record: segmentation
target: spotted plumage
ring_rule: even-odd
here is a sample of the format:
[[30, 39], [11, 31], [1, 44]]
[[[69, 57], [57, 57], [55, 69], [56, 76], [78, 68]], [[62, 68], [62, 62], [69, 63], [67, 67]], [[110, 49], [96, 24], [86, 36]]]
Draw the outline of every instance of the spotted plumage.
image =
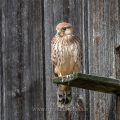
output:
[[[58, 76], [62, 76], [71, 74], [76, 72], [80, 72], [81, 66], [81, 50], [80, 39], [76, 36], [73, 28], [71, 24], [70, 23], [62, 22], [57, 25], [56, 28], [57, 33], [56, 34], [53, 38], [51, 42], [51, 58], [53, 65], [53, 72]], [[64, 107], [70, 105], [72, 97], [71, 91], [71, 87], [69, 86], [62, 85], [58, 85], [57, 96], [57, 103], [58, 107]]]

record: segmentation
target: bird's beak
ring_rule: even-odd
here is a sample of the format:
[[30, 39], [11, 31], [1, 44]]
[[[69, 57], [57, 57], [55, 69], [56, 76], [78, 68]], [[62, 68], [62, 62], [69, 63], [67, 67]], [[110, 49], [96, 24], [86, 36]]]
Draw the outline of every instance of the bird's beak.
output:
[[59, 37], [61, 33], [60, 29], [58, 32], [57, 30], [57, 34]]

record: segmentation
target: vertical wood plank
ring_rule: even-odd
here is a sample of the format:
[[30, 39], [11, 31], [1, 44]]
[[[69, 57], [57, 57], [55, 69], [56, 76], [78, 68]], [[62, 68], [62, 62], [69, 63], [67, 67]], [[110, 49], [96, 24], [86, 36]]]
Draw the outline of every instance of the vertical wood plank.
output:
[[40, 119], [44, 120], [45, 118], [45, 111], [41, 108], [45, 108], [44, 97], [44, 54], [43, 28], [43, 17], [42, 8], [43, 4], [41, 0], [28, 0], [30, 1], [16, 0], [18, 1], [13, 0], [9, 1], [5, 0], [6, 1], [3, 1], [2, 26], [2, 38], [3, 56], [2, 61], [3, 59], [3, 91], [4, 89], [3, 99], [4, 103], [3, 104], [3, 119], [5, 120], [9, 119], [10, 120], [26, 119], [24, 120], [36, 119], [36, 120]]
[[[111, 1], [113, 0], [108, 1], [102, 0], [103, 1], [97, 0], [93, 1], [90, 1], [89, 4], [90, 5], [89, 10], [90, 11], [89, 16], [89, 21], [92, 20], [89, 25], [89, 28], [88, 28], [90, 32], [89, 36], [89, 73], [101, 76], [107, 76], [105, 77], [114, 76], [115, 78], [115, 69], [114, 64], [115, 60], [114, 51], [114, 47], [116, 39], [116, 26], [115, 28], [116, 20], [115, 22], [116, 10], [117, 6], [115, 6], [117, 1]], [[106, 94], [95, 92], [90, 92], [90, 118], [93, 119], [98, 119], [107, 120], [105, 119], [115, 120], [116, 118], [115, 110], [116, 108], [115, 106], [116, 102], [114, 101], [116, 98], [116, 97], [110, 94]], [[111, 105], [115, 104], [114, 105], [114, 106]], [[111, 110], [112, 107], [112, 112]], [[113, 13], [114, 11], [114, 15]]]
[[[115, 64], [116, 72], [116, 76], [119, 80], [120, 78], [120, 46], [116, 48], [115, 51], [115, 56], [116, 54], [115, 59]], [[117, 105], [117, 111], [116, 109], [117, 113], [117, 120], [120, 120], [120, 96], [117, 96], [117, 101], [116, 99]]]
[[43, 24], [43, 1], [39, 0], [30, 0], [28, 1], [23, 1], [24, 3], [24, 7], [22, 13], [23, 13], [22, 16], [23, 23], [22, 27], [24, 44], [24, 57], [23, 61], [24, 65], [23, 84], [23, 91], [25, 92], [24, 97], [24, 105], [25, 103], [24, 112], [24, 117], [26, 120], [33, 119], [39, 120], [40, 119], [44, 120], [45, 118], [45, 93], [44, 86], [45, 82], [44, 73], [44, 39], [43, 35], [44, 31]]
[[[88, 52], [86, 48], [87, 48], [87, 29], [86, 31], [87, 25], [87, 4], [88, 6], [87, 0], [74, 0], [76, 1], [69, 0], [69, 9], [70, 7], [69, 20], [70, 22], [74, 27], [76, 31], [77, 36], [81, 39], [80, 40], [83, 51], [81, 51], [83, 55], [82, 66], [82, 68], [80, 72], [88, 73], [87, 68], [88, 64], [87, 66], [88, 61], [87, 56], [87, 52]], [[72, 119], [79, 119], [84, 120], [82, 119], [87, 119], [89, 113], [88, 113], [89, 111], [88, 102], [86, 102], [87, 98], [89, 97], [88, 92], [88, 91], [83, 89], [79, 89], [73, 88], [73, 105], [75, 110], [76, 111], [72, 112]]]
[[[115, 61], [116, 75], [117, 78], [120, 79], [120, 7], [118, 7], [117, 10], [116, 20], [116, 24], [117, 32], [116, 30], [117, 33], [116, 38], [117, 36], [115, 47], [116, 47], [115, 52], [116, 53], [115, 56], [116, 54]], [[120, 96], [117, 96], [117, 100], [116, 98], [117, 104], [117, 111], [116, 109], [117, 113], [117, 120], [120, 120]], [[120, 6], [120, 1], [118, 0], [116, 4], [119, 6]]]
[[50, 60], [51, 61], [50, 53], [51, 47], [50, 49], [51, 44], [51, 40], [55, 33], [55, 27], [57, 23], [58, 25], [58, 23], [63, 21], [63, 0], [54, 0], [56, 1], [52, 0], [50, 1], [48, 0], [44, 0], [44, 15], [45, 27], [44, 25], [45, 29], [45, 67], [46, 73], [45, 71], [46, 81], [46, 116], [47, 120], [50, 119], [48, 120], [53, 120], [60, 119], [58, 120], [65, 119], [65, 113], [62, 111], [58, 110], [56, 103], [57, 103], [56, 101], [57, 97], [55, 96], [57, 96], [56, 92], [57, 88], [53, 83], [51, 79], [52, 75], [50, 74], [52, 73], [51, 68], [51, 64]]
[[[120, 44], [120, 7], [117, 7], [116, 16], [116, 26], [117, 30], [116, 28], [117, 32], [117, 37], [116, 35], [117, 38], [115, 47], [118, 47]], [[119, 6], [120, 6], [120, 1], [118, 0], [117, 0], [116, 5]]]
[[3, 67], [2, 62], [2, 3], [0, 0], [0, 31], [1, 29], [0, 34], [0, 119], [2, 119], [2, 110], [3, 106], [2, 108], [3, 104], [3, 101], [2, 97], [3, 93], [2, 84], [3, 82], [2, 77], [3, 73], [2, 68]]
[[18, 6], [18, 2], [13, 0], [11, 1], [5, 1], [7, 0], [3, 1], [2, 16], [2, 30], [3, 28], [2, 35], [2, 39], [3, 55], [3, 59], [2, 57], [3, 63], [3, 88], [4, 92], [3, 97], [3, 108], [4, 106], [3, 113], [3, 119], [11, 119], [9, 120], [16, 119], [16, 120], [18, 119], [17, 114], [17, 110], [13, 107], [15, 107], [15, 103], [12, 97], [16, 92], [19, 92], [18, 85], [19, 85], [19, 81], [17, 75], [18, 75], [16, 71], [18, 71], [18, 66], [17, 68], [18, 62], [18, 51], [17, 47], [18, 43], [17, 34], [18, 31], [17, 26], [17, 16]]
[[[64, 0], [58, 1], [60, 0], [53, 1], [45, 0], [44, 3], [44, 8], [45, 32], [45, 55], [46, 61], [45, 59], [46, 71], [46, 107], [48, 110], [46, 113], [47, 119], [51, 119], [53, 120], [60, 119], [60, 120], [64, 119], [68, 120], [69, 119], [74, 119], [72, 120], [80, 119], [80, 113], [83, 114], [83, 119], [85, 116], [85, 112], [82, 108], [83, 111], [78, 111], [77, 108], [78, 110], [78, 106], [77, 106], [81, 99], [81, 97], [84, 102], [85, 100], [85, 91], [83, 90], [74, 89], [73, 92], [73, 99], [72, 110], [71, 112], [67, 112], [59, 110], [58, 109], [56, 103], [57, 94], [56, 96], [57, 87], [52, 83], [51, 78], [51, 72], [50, 53], [50, 43], [52, 38], [55, 34], [55, 27], [59, 22], [66, 21], [71, 23], [75, 27], [76, 31], [82, 40], [82, 35], [80, 34], [83, 34], [82, 31], [83, 30], [81, 26], [82, 26], [82, 4], [82, 0], [80, 1], [78, 0], [74, 1], [68, 0], [70, 1], [62, 1]], [[79, 107], [83, 107], [84, 106], [83, 103], [79, 104], [83, 106], [79, 106]], [[76, 17], [77, 16], [79, 17]]]

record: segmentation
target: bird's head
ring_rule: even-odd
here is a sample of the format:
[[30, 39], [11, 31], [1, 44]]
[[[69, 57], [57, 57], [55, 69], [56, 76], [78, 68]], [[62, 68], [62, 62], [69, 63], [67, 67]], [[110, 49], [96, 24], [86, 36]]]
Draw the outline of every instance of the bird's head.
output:
[[63, 23], [59, 23], [56, 27], [57, 34], [56, 32], [56, 34], [61, 37], [65, 36], [66, 35], [70, 35], [74, 33], [74, 30], [71, 24], [66, 22], [61, 22]]

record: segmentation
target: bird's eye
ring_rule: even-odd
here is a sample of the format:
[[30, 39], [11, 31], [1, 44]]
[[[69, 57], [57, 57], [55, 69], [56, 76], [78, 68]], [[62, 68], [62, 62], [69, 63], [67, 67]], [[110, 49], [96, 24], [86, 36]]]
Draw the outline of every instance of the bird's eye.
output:
[[63, 28], [63, 30], [66, 30], [66, 28]]

